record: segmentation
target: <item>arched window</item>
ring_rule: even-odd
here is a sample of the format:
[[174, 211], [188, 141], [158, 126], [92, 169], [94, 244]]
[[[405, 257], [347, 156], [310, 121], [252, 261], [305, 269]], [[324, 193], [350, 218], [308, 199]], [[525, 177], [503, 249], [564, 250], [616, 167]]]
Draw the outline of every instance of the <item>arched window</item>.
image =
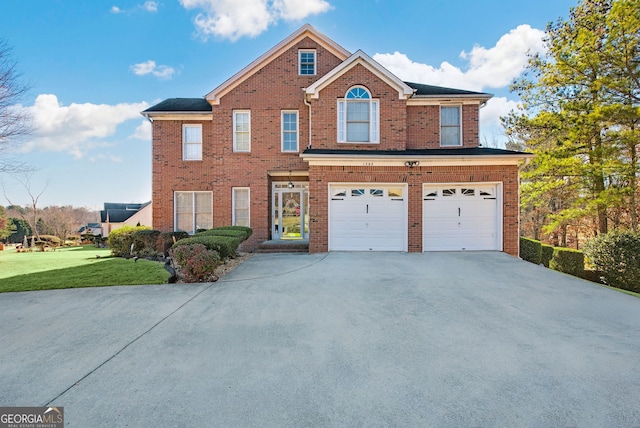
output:
[[379, 101], [372, 99], [370, 92], [365, 88], [361, 86], [355, 86], [348, 91], [343, 99], [338, 99], [338, 142], [353, 143], [378, 143]]

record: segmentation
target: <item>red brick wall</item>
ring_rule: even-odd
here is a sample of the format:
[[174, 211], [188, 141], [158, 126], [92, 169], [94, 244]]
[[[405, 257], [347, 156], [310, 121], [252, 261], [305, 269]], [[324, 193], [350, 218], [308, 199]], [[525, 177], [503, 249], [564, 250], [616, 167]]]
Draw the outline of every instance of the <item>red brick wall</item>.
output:
[[[407, 149], [427, 149], [441, 148], [440, 143], [440, 106], [411, 106], [407, 108]], [[477, 147], [479, 144], [479, 105], [463, 105], [462, 110], [462, 134], [463, 143], [462, 147]]]
[[[153, 148], [152, 152], [153, 174], [153, 228], [164, 231], [174, 230], [173, 191], [213, 191], [213, 226], [229, 225], [232, 221], [232, 187], [250, 187], [251, 213], [250, 225], [255, 230], [245, 247], [250, 249], [269, 238], [270, 222], [270, 183], [268, 171], [284, 171], [307, 170], [307, 164], [299, 157], [299, 153], [281, 153], [281, 110], [299, 110], [299, 147], [302, 152], [309, 142], [308, 108], [304, 103], [303, 89], [340, 63], [339, 59], [309, 38], [305, 38], [268, 64], [222, 98], [220, 106], [214, 106], [211, 121], [169, 121], [157, 120], [153, 122]], [[233, 153], [232, 112], [236, 109], [251, 109], [251, 153]], [[182, 123], [203, 123], [203, 161], [182, 161]], [[318, 76], [298, 76], [298, 49], [316, 49]]]
[[[361, 65], [357, 65], [341, 76], [320, 92], [320, 98], [312, 100], [313, 149], [372, 150], [404, 150], [406, 142], [406, 129], [407, 115], [406, 102], [399, 99], [398, 92]], [[344, 97], [349, 89], [357, 85], [364, 86], [370, 91], [372, 98], [380, 100], [379, 110], [380, 124], [380, 144], [337, 143], [337, 100]]]
[[440, 167], [419, 167], [409, 170], [405, 167], [354, 167], [344, 168], [340, 166], [311, 166], [309, 180], [310, 206], [310, 252], [328, 252], [328, 183], [353, 182], [406, 183], [409, 187], [408, 194], [408, 251], [413, 252], [422, 252], [422, 183], [502, 182], [503, 216], [503, 251], [514, 256], [518, 256], [518, 166], [462, 166]]

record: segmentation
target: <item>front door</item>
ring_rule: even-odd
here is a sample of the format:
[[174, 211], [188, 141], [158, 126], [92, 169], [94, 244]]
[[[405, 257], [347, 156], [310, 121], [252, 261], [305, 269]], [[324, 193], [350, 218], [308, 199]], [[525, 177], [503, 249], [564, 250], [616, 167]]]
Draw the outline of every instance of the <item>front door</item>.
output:
[[308, 238], [308, 214], [307, 210], [308, 200], [308, 194], [304, 186], [296, 187], [292, 188], [276, 185], [273, 190], [272, 211], [272, 233], [273, 239], [291, 239], [296, 240]]

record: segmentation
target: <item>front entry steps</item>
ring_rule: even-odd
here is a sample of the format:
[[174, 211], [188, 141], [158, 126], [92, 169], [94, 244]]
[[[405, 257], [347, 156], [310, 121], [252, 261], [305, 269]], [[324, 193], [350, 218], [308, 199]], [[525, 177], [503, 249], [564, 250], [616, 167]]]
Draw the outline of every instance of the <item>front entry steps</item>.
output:
[[265, 241], [259, 244], [256, 253], [308, 253], [309, 249], [309, 240], [268, 240], [270, 241]]

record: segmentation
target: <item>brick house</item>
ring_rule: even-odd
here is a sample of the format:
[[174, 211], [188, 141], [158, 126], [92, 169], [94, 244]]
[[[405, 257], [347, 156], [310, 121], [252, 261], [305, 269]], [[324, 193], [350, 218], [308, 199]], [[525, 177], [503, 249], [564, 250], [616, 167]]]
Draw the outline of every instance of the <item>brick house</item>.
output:
[[531, 155], [519, 152], [479, 147], [479, 109], [491, 98], [490, 94], [403, 82], [362, 51], [350, 53], [309, 25], [305, 25], [202, 98], [177, 98], [165, 100], [141, 113], [152, 122], [153, 136], [153, 228], [160, 230], [194, 230], [232, 224], [252, 226], [254, 233], [244, 248], [251, 251], [266, 240], [308, 241], [309, 252], [344, 251], [399, 251], [495, 250], [518, 256], [519, 219], [518, 205], [519, 165]]

